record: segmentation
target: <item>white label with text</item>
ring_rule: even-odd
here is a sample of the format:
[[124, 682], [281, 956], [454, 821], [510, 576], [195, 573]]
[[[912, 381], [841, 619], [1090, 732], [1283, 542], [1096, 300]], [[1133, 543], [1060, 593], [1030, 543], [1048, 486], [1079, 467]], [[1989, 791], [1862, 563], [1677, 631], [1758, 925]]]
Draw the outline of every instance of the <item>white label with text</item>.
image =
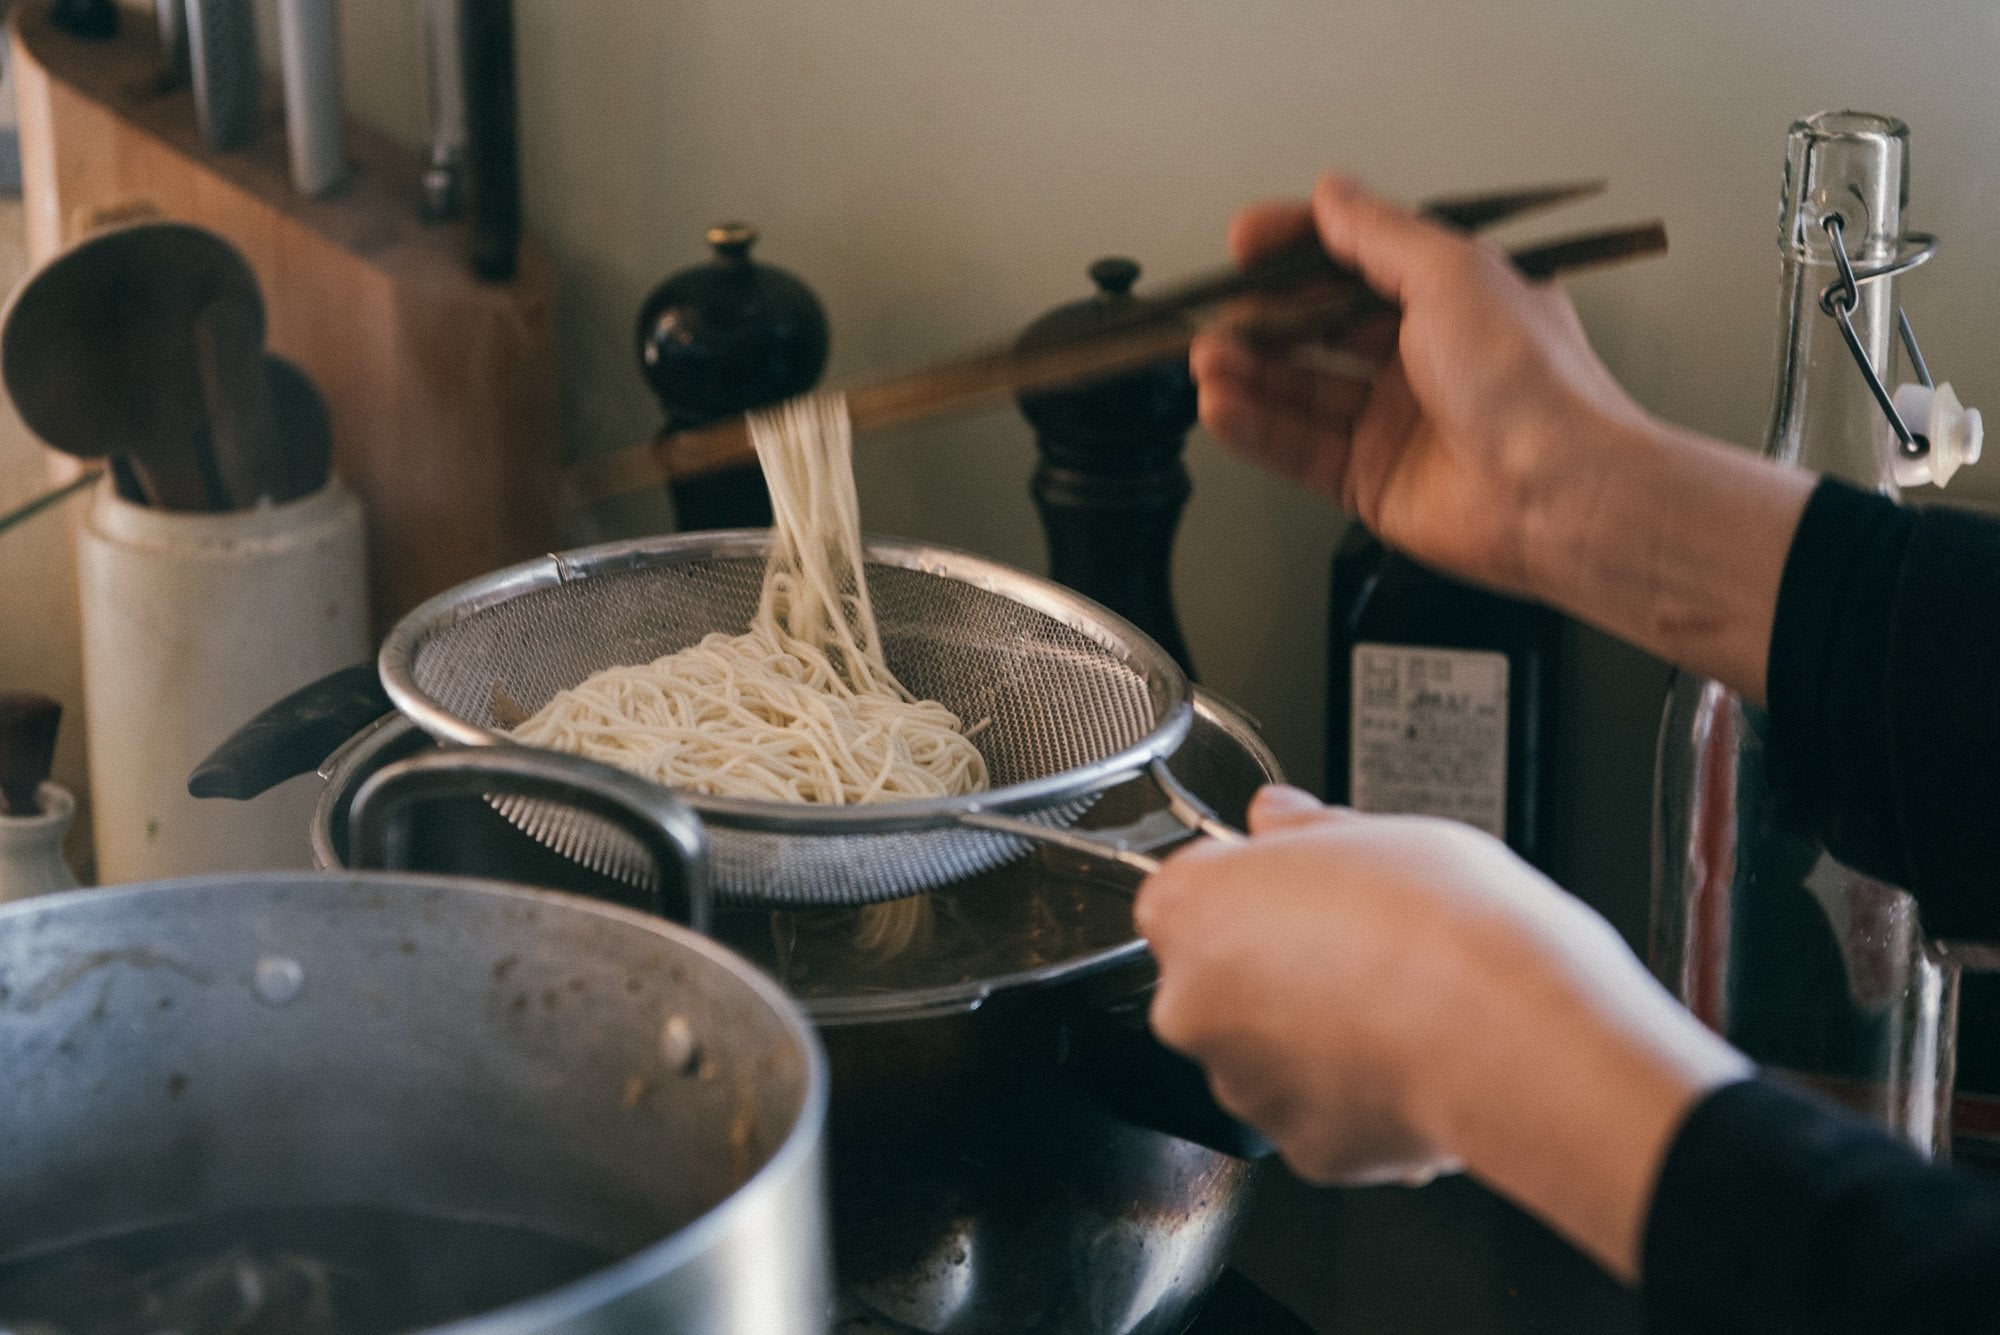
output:
[[1430, 813], [1458, 820], [1505, 838], [1509, 662], [1499, 652], [1437, 649], [1360, 642], [1353, 647], [1349, 798], [1358, 811]]

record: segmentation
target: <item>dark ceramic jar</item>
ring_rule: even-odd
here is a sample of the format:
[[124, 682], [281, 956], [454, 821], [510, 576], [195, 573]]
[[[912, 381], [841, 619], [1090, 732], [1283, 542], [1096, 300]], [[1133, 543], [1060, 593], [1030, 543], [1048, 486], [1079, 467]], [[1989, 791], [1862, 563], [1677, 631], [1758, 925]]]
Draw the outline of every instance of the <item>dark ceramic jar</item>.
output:
[[820, 302], [806, 285], [780, 268], [754, 261], [749, 254], [759, 234], [747, 224], [733, 223], [710, 227], [706, 237], [715, 253], [711, 260], [671, 275], [652, 292], [639, 312], [636, 335], [642, 373], [667, 414], [667, 431], [677, 431], [797, 395], [814, 387], [825, 366], [829, 344], [828, 324]]
[[[745, 223], [729, 223], [710, 228], [706, 238], [715, 251], [713, 259], [671, 275], [652, 292], [638, 314], [636, 338], [641, 371], [666, 413], [663, 435], [698, 427], [717, 419], [781, 401], [814, 388], [828, 356], [829, 334], [824, 310], [810, 288], [785, 271], [749, 258], [758, 233]], [[671, 484], [680, 530], [768, 526], [773, 519], [762, 473], [752, 464]]]

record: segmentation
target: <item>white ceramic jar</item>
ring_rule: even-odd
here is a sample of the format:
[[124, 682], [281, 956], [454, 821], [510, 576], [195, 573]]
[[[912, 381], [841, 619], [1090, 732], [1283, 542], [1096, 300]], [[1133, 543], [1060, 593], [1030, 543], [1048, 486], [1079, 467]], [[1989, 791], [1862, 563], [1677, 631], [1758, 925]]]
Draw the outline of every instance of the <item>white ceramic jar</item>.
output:
[[365, 577], [363, 512], [354, 494], [338, 482], [294, 502], [223, 513], [170, 512], [122, 501], [107, 480], [93, 494], [78, 545], [88, 753], [98, 880], [107, 883], [237, 870], [310, 867], [308, 834], [316, 785], [305, 775], [248, 802], [191, 798], [184, 787], [191, 768], [244, 722], [276, 700], [335, 669], [369, 659], [372, 645]]
[[74, 796], [65, 788], [46, 781], [36, 790], [40, 811], [29, 815], [0, 814], [0, 903], [76, 887], [77, 883], [62, 853], [62, 841], [75, 812]]

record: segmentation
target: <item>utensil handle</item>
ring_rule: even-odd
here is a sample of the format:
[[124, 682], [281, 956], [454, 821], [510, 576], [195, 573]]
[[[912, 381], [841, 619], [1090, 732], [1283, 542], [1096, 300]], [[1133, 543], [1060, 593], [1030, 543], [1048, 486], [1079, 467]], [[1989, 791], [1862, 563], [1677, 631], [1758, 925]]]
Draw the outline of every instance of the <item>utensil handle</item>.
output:
[[249, 302], [225, 298], [209, 302], [196, 316], [194, 328], [195, 357], [207, 418], [210, 451], [219, 483], [218, 509], [247, 508], [272, 492], [268, 474], [274, 470], [275, 433], [268, 376], [264, 364], [264, 322], [261, 310]]
[[0, 534], [94, 483], [104, 475], [102, 467], [87, 470], [68, 482], [50, 490], [12, 510], [0, 515]]
[[50, 774], [62, 707], [57, 700], [34, 692], [11, 692], [0, 694], [0, 814], [22, 817], [39, 814], [38, 790]]
[[448, 798], [515, 796], [564, 805], [609, 821], [642, 843], [657, 865], [654, 911], [706, 933], [711, 913], [705, 829], [691, 810], [661, 786], [597, 761], [526, 747], [499, 746], [437, 750], [392, 764], [372, 775], [356, 794], [350, 817], [350, 863], [357, 868], [405, 869], [409, 865], [414, 839], [413, 813], [420, 805]]
[[231, 151], [246, 145], [254, 135], [259, 98], [259, 60], [252, 0], [187, 0], [188, 38], [198, 117], [204, 141], [213, 152]]
[[[1223, 823], [1208, 806], [1173, 775], [1166, 761], [1155, 759], [1144, 772], [1169, 800], [1165, 811], [1155, 811], [1125, 826], [1087, 831], [1041, 824], [997, 811], [973, 811], [958, 817], [961, 824], [1056, 846], [1089, 858], [1113, 862], [1150, 875], [1162, 865], [1153, 852], [1199, 834], [1230, 843], [1244, 843], [1246, 836]], [[1128, 780], [1115, 778], [1106, 788]]]
[[373, 662], [339, 669], [281, 698], [244, 723], [197, 765], [188, 778], [187, 789], [192, 797], [248, 800], [293, 777], [313, 771], [365, 725], [395, 709], [380, 682], [379, 670]]
[[423, 178], [423, 217], [426, 222], [443, 222], [457, 217], [462, 209], [464, 158], [466, 139], [466, 101], [460, 19], [460, 0], [422, 0], [422, 11], [428, 122], [428, 158]]

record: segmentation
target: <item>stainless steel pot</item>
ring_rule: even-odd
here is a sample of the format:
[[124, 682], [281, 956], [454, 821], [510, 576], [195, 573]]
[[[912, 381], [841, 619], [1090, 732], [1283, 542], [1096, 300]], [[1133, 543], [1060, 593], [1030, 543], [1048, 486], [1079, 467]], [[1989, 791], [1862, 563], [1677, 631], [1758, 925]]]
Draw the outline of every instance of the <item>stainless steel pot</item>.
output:
[[[445, 1322], [466, 1335], [648, 1331], [755, 1334], [825, 1331], [832, 1310], [821, 1159], [828, 1072], [809, 1022], [776, 984], [714, 941], [645, 913], [513, 885], [411, 874], [239, 875], [69, 893], [0, 906], [0, 1328], [38, 1320], [63, 1328], [64, 1311], [21, 1310], [35, 1286], [80, 1304], [145, 1289], [163, 1326], [204, 1311], [230, 1329], [396, 1330]], [[422, 774], [384, 797], [392, 807], [415, 798]], [[398, 824], [364, 816], [389, 846]], [[287, 1299], [297, 1308], [250, 1313]]]
[[[1198, 1142], [1229, 1143], [1193, 1067], [1165, 1058], [1144, 1032], [1144, 1007], [1154, 980], [1151, 958], [1129, 924], [1134, 872], [1047, 848], [930, 897], [936, 948], [920, 956], [877, 958], [853, 945], [863, 909], [717, 910], [714, 933], [785, 981], [818, 1024], [833, 1070], [829, 1139], [835, 1238], [842, 1285], [897, 1321], [942, 1335], [1027, 1330], [1063, 1335], [1158, 1335], [1183, 1328], [1222, 1269], [1252, 1182], [1252, 1163]], [[542, 848], [472, 795], [453, 802], [416, 851], [426, 864], [460, 867], [617, 898], [632, 892]], [[1176, 775], [1229, 822], [1240, 825], [1250, 794], [1280, 771], [1248, 721], [1211, 697], [1198, 694], [1192, 732], [1169, 762]], [[347, 857], [351, 797], [373, 772], [435, 745], [406, 719], [390, 715], [355, 737], [321, 769], [327, 780], [310, 833], [317, 862], [335, 868]], [[1148, 784], [1111, 790], [1082, 824], [1123, 827], [1159, 803]]]

